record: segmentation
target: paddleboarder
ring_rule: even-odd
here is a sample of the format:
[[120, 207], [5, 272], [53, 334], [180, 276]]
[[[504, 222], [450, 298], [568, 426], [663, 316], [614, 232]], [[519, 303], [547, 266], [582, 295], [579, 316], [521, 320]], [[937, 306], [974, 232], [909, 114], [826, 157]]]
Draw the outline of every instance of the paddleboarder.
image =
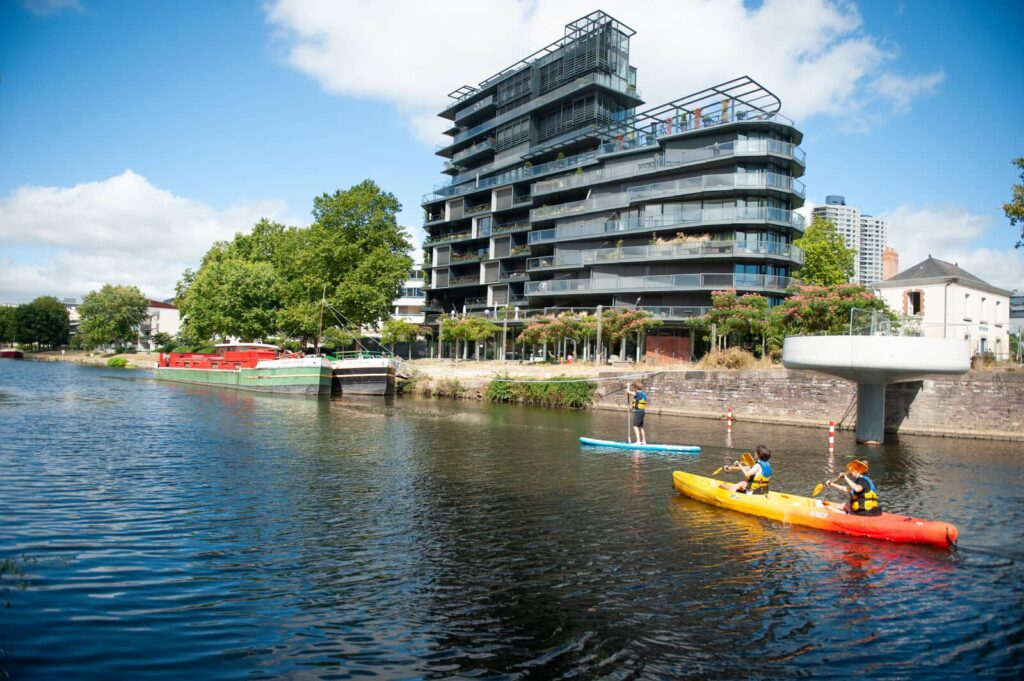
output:
[[633, 425], [634, 432], [636, 436], [636, 442], [643, 445], [647, 444], [644, 426], [644, 422], [647, 403], [647, 395], [640, 380], [632, 384], [632, 389], [627, 383], [627, 394], [631, 400], [631, 406], [634, 412]]
[[[848, 465], [848, 471], [841, 476], [845, 482], [845, 486], [832, 481], [828, 483], [831, 487], [849, 494], [849, 499], [843, 508], [850, 514], [873, 516], [881, 515], [882, 511], [875, 485], [867, 474], [869, 464], [865, 461], [855, 460]], [[854, 477], [850, 478], [851, 473]]]
[[729, 487], [734, 491], [749, 494], [768, 494], [769, 484], [772, 474], [772, 468], [769, 462], [771, 455], [769, 448], [763, 444], [756, 447], [755, 452], [756, 459], [752, 466], [747, 466], [742, 463], [737, 463], [734, 467], [743, 473], [745, 480]]

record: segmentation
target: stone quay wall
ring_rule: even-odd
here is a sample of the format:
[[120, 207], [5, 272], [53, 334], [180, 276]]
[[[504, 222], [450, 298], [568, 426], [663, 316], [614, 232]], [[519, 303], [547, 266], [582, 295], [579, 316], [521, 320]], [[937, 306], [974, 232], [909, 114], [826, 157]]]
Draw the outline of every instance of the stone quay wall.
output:
[[[645, 381], [649, 413], [725, 419], [728, 407], [732, 407], [734, 420], [825, 428], [831, 419], [842, 429], [854, 429], [856, 424], [856, 384], [813, 372], [781, 370], [765, 371], [668, 371], [649, 376]], [[888, 385], [886, 389], [886, 432], [951, 437], [1024, 441], [1024, 372], [971, 371], [963, 376]], [[596, 407], [608, 409], [624, 409], [627, 405], [622, 383], [610, 381], [603, 383]], [[601, 374], [611, 379], [615, 374]]]

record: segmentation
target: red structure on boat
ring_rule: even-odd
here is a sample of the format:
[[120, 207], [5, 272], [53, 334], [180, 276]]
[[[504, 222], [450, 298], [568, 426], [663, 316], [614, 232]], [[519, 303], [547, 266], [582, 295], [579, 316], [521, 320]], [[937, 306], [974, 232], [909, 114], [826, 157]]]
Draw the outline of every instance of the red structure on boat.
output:
[[160, 353], [158, 367], [184, 368], [210, 370], [235, 370], [245, 368], [255, 368], [259, 361], [304, 357], [301, 353], [279, 355], [279, 349], [273, 345], [257, 343], [218, 345], [215, 353]]
[[13, 349], [0, 349], [0, 358], [17, 359], [23, 359], [24, 355], [21, 350]]

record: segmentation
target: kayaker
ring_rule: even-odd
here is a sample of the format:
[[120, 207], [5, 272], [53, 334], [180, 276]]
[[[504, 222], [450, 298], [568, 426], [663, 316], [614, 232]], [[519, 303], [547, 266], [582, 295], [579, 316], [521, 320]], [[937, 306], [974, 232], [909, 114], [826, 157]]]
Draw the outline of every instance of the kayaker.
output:
[[631, 389], [627, 383], [627, 394], [631, 399], [631, 405], [634, 412], [633, 426], [637, 444], [647, 445], [644, 426], [644, 422], [647, 403], [647, 395], [643, 388], [642, 382], [636, 380]]
[[742, 463], [737, 463], [734, 468], [740, 470], [745, 475], [745, 480], [730, 486], [730, 490], [750, 494], [767, 494], [769, 490], [769, 484], [772, 474], [772, 468], [769, 462], [771, 453], [768, 447], [762, 444], [757, 446], [755, 450], [756, 462], [751, 466], [746, 466]]
[[[877, 490], [873, 482], [867, 474], [868, 466], [867, 461], [853, 461], [848, 466], [848, 471], [842, 475], [846, 486], [830, 481], [829, 485], [835, 489], [849, 493], [849, 500], [844, 506], [846, 513], [871, 516], [877, 516], [883, 512], [878, 497]], [[855, 477], [850, 477], [851, 472]], [[863, 469], [860, 473], [858, 469]]]

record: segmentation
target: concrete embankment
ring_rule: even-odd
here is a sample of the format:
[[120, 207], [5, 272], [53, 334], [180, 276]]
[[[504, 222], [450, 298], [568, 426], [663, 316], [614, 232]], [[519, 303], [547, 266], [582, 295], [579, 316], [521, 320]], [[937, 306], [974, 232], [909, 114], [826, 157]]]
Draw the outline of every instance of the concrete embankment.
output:
[[[695, 370], [686, 365], [670, 369], [621, 367], [612, 370], [586, 365], [527, 365], [514, 363], [423, 360], [406, 364], [419, 376], [414, 393], [480, 399], [494, 376], [505, 375], [526, 380], [540, 380], [562, 376], [600, 379], [595, 408], [621, 410], [627, 406], [623, 391], [626, 376], [641, 371], [650, 372], [645, 380], [649, 397], [649, 413], [723, 419], [731, 406], [734, 420], [822, 428], [832, 419], [844, 430], [856, 428], [856, 387], [854, 383], [806, 371], [792, 371], [781, 368], [755, 371]], [[889, 385], [886, 392], [886, 432], [962, 438], [1024, 441], [1024, 371], [972, 371], [963, 376]]]
[[[724, 419], [728, 408], [732, 407], [734, 420], [741, 421], [796, 425], [823, 428], [833, 419], [843, 429], [854, 429], [856, 421], [856, 387], [854, 383], [810, 372], [780, 369], [767, 371], [666, 371], [648, 379], [649, 413]], [[1002, 371], [972, 371], [963, 376], [888, 385], [886, 392], [886, 432], [966, 438], [1024, 441], [1024, 372]], [[605, 389], [597, 401], [598, 408], [625, 409], [621, 393]]]
[[158, 353], [140, 353], [106, 354], [99, 352], [75, 351], [43, 351], [41, 352], [26, 352], [24, 359], [36, 361], [59, 361], [96, 366], [106, 366], [109, 359], [116, 357], [123, 357], [130, 366], [136, 368], [152, 369], [157, 361]]

